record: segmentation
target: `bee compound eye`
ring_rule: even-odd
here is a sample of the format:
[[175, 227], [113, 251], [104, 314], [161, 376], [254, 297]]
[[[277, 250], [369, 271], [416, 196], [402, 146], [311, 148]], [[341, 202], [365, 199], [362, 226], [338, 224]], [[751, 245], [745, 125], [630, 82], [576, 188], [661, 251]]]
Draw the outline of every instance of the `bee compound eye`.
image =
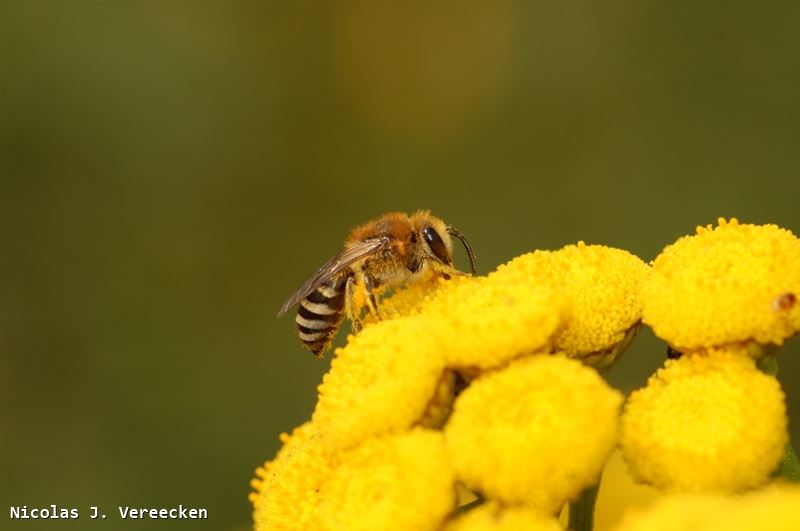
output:
[[448, 254], [447, 249], [441, 237], [437, 231], [429, 226], [427, 226], [423, 229], [422, 234], [429, 247], [436, 257], [442, 262], [446, 264], [450, 264], [450, 258]]

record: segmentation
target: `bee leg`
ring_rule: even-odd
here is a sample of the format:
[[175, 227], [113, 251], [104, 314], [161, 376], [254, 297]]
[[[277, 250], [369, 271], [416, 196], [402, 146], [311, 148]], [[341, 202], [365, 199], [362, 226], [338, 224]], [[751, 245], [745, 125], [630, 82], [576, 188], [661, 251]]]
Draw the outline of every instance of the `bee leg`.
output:
[[453, 277], [466, 277], [471, 276], [471, 274], [459, 270], [451, 266], [446, 266], [441, 272], [442, 276], [446, 279]]
[[369, 275], [365, 273], [364, 279], [365, 286], [368, 298], [368, 307], [371, 312], [376, 316], [378, 320], [382, 319], [379, 311], [375, 296], [375, 291], [377, 287], [377, 282]]
[[453, 277], [470, 276], [470, 274], [461, 271], [457, 269], [452, 265], [433, 262], [431, 265], [431, 269], [446, 280], [448, 280]]
[[355, 290], [357, 286], [357, 282], [354, 276], [349, 276], [346, 283], [345, 290], [345, 311], [346, 315], [352, 324], [352, 330], [354, 334], [360, 332], [362, 325], [360, 317], [360, 310], [356, 308], [355, 300]]

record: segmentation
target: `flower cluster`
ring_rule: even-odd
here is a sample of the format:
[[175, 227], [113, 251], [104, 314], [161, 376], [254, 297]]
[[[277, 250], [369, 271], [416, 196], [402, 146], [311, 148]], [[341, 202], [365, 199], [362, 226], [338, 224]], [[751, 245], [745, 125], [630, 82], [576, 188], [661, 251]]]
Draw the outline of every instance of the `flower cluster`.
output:
[[784, 454], [788, 440], [785, 398], [777, 378], [759, 371], [753, 357], [763, 363], [790, 336], [800, 331], [800, 305], [794, 302], [800, 291], [800, 241], [790, 232], [773, 225], [758, 226], [720, 219], [717, 227], [698, 227], [695, 236], [687, 236], [666, 247], [653, 263], [653, 271], [643, 287], [643, 321], [679, 355], [650, 378], [646, 387], [630, 395], [622, 420], [621, 448], [634, 477], [666, 491], [740, 492], [766, 484]]
[[[563, 529], [556, 516], [565, 504], [578, 510], [597, 485], [608, 456], [618, 444], [634, 478], [667, 492], [703, 491], [705, 496], [677, 498], [623, 521], [619, 531], [649, 529], [692, 527], [699, 506], [727, 512], [728, 495], [763, 486], [777, 466], [788, 442], [785, 399], [777, 379], [758, 370], [757, 363], [800, 329], [800, 243], [789, 231], [773, 226], [755, 226], [721, 221], [717, 228], [706, 227], [666, 248], [650, 267], [628, 251], [580, 242], [555, 251], [537, 251], [517, 257], [485, 277], [445, 276], [435, 273], [379, 300], [380, 319], [368, 315], [363, 329], [338, 351], [318, 390], [319, 398], [310, 421], [281, 438], [283, 446], [273, 460], [258, 469], [252, 483], [255, 530], [365, 530], [442, 531]], [[681, 357], [670, 361], [623, 405], [623, 397], [598, 374], [615, 364], [644, 321]], [[797, 491], [758, 497], [736, 508], [742, 522], [763, 511], [797, 502]], [[720, 529], [714, 517], [697, 521], [698, 529]]]
[[[544, 529], [560, 528], [553, 514], [597, 480], [616, 439], [622, 395], [609, 387], [596, 371], [580, 362], [592, 363], [594, 355], [615, 357], [628, 345], [641, 317], [640, 288], [650, 267], [626, 251], [580, 243], [558, 251], [529, 253], [483, 277], [457, 276], [446, 280], [434, 274], [380, 301], [381, 320], [367, 319], [365, 327], [341, 348], [319, 387], [319, 398], [311, 420], [285, 438], [276, 458], [257, 471], [252, 498], [256, 529], [360, 529], [437, 530], [444, 526], [466, 530], [489, 518], [500, 529], [530, 528], [531, 522]], [[479, 509], [456, 517], [456, 488], [466, 486], [488, 501]], [[608, 312], [593, 315], [591, 304], [602, 306]]]

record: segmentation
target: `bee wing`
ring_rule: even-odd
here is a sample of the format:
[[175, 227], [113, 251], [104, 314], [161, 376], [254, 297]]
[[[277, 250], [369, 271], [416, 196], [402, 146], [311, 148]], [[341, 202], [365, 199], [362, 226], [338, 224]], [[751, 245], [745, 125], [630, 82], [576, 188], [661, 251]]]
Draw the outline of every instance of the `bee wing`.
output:
[[389, 242], [388, 236], [360, 241], [346, 248], [337, 254], [321, 267], [309, 278], [301, 286], [283, 305], [278, 313], [278, 318], [305, 298], [319, 286], [332, 278], [358, 260], [376, 253], [387, 246]]

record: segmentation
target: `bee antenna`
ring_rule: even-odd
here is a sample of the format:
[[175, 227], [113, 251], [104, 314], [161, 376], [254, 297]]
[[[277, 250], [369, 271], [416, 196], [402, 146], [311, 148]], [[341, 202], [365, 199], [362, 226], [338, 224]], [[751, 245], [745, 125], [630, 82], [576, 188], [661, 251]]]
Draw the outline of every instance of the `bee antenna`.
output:
[[447, 230], [449, 234], [459, 239], [464, 246], [468, 254], [470, 262], [471, 269], [471, 273], [474, 275], [476, 272], [475, 259], [474, 253], [470, 245], [463, 234], [452, 226], [448, 226]]

